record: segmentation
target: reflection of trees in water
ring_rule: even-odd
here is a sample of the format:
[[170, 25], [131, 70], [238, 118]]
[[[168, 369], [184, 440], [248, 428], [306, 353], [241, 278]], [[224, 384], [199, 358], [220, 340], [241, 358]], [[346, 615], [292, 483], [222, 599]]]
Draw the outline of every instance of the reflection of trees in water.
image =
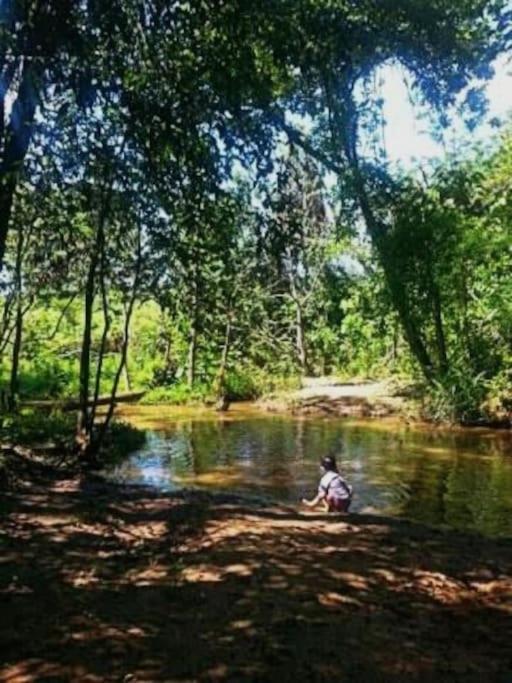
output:
[[[165, 484], [175, 475], [196, 477], [224, 467], [237, 474], [237, 486], [246, 490], [259, 491], [287, 501], [295, 501], [304, 493], [310, 494], [318, 484], [318, 460], [328, 453], [336, 455], [344, 475], [355, 486], [355, 510], [370, 506], [429, 523], [446, 523], [455, 527], [476, 529], [492, 534], [506, 529], [512, 534], [512, 459], [491, 454], [502, 453], [507, 441], [499, 436], [494, 441], [486, 435], [479, 438], [477, 434], [408, 431], [399, 427], [390, 432], [340, 420], [296, 419], [278, 416], [244, 420], [182, 420], [166, 433], [151, 434], [144, 454], [132, 461], [127, 476], [140, 481], [148, 481], [148, 473], [156, 482], [157, 474]], [[232, 479], [226, 479], [226, 486], [232, 485]]]
[[447, 493], [447, 510], [446, 521], [449, 525], [475, 529], [488, 534], [505, 533], [512, 534], [512, 502], [511, 498], [512, 484], [512, 470], [511, 463], [504, 463], [498, 456], [475, 461], [464, 458], [457, 458]]
[[432, 463], [432, 457], [417, 451], [409, 456], [411, 460], [411, 466], [403, 468], [401, 473], [396, 472], [396, 476], [403, 478], [403, 482], [407, 488], [406, 495], [397, 501], [399, 511], [406, 517], [427, 523], [442, 523], [446, 517], [445, 503], [447, 483], [454, 464], [451, 460], [443, 459]]
[[[490, 443], [475, 443], [475, 435], [423, 435], [421, 439], [415, 439], [414, 452], [406, 453], [396, 469], [388, 467], [390, 463], [383, 463], [383, 474], [389, 481], [390, 489], [396, 491], [395, 502], [401, 515], [420, 521], [435, 524], [447, 524], [454, 528], [478, 530], [490, 534], [512, 532], [512, 502], [510, 496], [512, 489], [512, 463], [505, 462], [498, 456], [488, 455], [494, 449]], [[395, 487], [399, 484], [406, 487], [404, 496], [400, 500], [400, 489]]]

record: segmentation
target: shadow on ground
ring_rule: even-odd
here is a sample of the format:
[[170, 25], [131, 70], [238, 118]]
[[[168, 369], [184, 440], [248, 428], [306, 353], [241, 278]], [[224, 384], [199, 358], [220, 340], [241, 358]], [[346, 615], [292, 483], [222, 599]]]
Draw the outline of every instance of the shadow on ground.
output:
[[0, 681], [220, 681], [252, 682], [323, 681], [479, 681], [511, 683], [512, 678], [512, 542], [438, 531], [403, 522], [364, 515], [333, 518], [280, 508], [246, 507], [230, 499], [197, 494], [168, 498], [144, 489], [122, 488], [99, 482], [56, 481], [5, 495], [2, 501], [0, 575], [2, 614], [0, 626]]

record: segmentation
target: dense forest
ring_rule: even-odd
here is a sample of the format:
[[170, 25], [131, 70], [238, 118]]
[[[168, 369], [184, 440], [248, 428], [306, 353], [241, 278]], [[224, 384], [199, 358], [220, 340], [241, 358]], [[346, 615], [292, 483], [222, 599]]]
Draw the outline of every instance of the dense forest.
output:
[[[0, 0], [0, 681], [111, 683], [327, 683], [351, 681], [358, 683], [510, 683], [512, 679], [512, 116], [512, 0]], [[393, 80], [403, 82], [403, 100], [418, 135], [411, 138]], [[425, 155], [411, 141], [421, 139], [438, 151]]]
[[[511, 45], [507, 2], [389, 2], [267, 1], [254, 3], [213, 1], [181, 2], [125, 0], [109, 3], [14, 1], [2, 3], [0, 22], [0, 256], [2, 265], [0, 339], [4, 425], [9, 425], [28, 399], [75, 399], [80, 413], [75, 441], [84, 452], [98, 452], [107, 437], [117, 393], [144, 391], [147, 402], [251, 398], [299, 383], [302, 376], [380, 377], [394, 375], [420, 382], [430, 417], [454, 421], [510, 410], [512, 371], [512, 134], [507, 123], [485, 147], [462, 147], [459, 154], [430, 167], [398, 172], [388, 161], [382, 138], [382, 104], [374, 75], [383, 64], [400, 63], [410, 76], [411, 96], [432, 109], [438, 134], [449, 124], [446, 112], [456, 103], [470, 128], [486, 113], [483, 89], [494, 59]], [[109, 396], [106, 413], [97, 409], [101, 396]]]

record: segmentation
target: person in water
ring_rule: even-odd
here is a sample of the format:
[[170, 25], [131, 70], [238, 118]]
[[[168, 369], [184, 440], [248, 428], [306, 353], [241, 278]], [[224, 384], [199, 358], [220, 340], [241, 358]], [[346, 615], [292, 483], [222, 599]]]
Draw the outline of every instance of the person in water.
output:
[[318, 492], [315, 498], [311, 500], [303, 499], [302, 501], [304, 505], [313, 508], [322, 503], [327, 511], [332, 512], [347, 512], [350, 505], [352, 496], [352, 488], [343, 478], [340, 474], [337, 467], [336, 461], [334, 456], [326, 456], [321, 460], [320, 469], [322, 475], [319, 485]]

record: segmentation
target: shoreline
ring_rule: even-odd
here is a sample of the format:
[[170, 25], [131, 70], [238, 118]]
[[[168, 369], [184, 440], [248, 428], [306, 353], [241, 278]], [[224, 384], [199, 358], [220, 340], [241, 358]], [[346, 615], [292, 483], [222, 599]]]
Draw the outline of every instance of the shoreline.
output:
[[[410, 381], [392, 379], [374, 380], [365, 379], [339, 380], [335, 377], [304, 378], [301, 388], [267, 394], [253, 400], [232, 401], [226, 411], [215, 409], [211, 402], [159, 403], [134, 404], [142, 408], [160, 406], [170, 410], [195, 410], [216, 413], [220, 416], [229, 416], [237, 406], [247, 406], [261, 412], [282, 415], [378, 420], [395, 419], [410, 425], [420, 424], [429, 425], [432, 429], [443, 428], [491, 429], [498, 431], [512, 431], [512, 413], [491, 415], [487, 418], [454, 421], [429, 419], [423, 412], [421, 400], [417, 387]], [[129, 407], [126, 403], [121, 409], [121, 413]]]
[[276, 505], [250, 504], [239, 496], [188, 491], [164, 494], [148, 487], [115, 484], [98, 477], [78, 477], [48, 470], [36, 482], [22, 482], [16, 490], [2, 494], [0, 585], [5, 602], [0, 630], [1, 655], [0, 680], [18, 682], [44, 679], [98, 681], [242, 681], [343, 680], [357, 671], [357, 681], [501, 681], [510, 671], [509, 643], [512, 632], [512, 539], [490, 539], [474, 534], [433, 528], [405, 520], [371, 515], [328, 515]]

